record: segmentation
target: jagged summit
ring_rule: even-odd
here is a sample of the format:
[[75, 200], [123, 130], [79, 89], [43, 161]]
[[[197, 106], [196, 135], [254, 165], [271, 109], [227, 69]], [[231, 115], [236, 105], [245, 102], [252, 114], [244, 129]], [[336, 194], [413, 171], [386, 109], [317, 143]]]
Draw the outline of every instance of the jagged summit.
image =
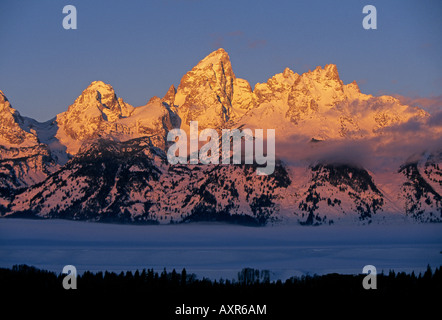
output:
[[4, 93], [0, 89], [0, 112], [9, 112], [11, 113], [18, 112], [14, 109], [13, 109], [8, 99]]
[[204, 68], [208, 66], [222, 64], [226, 65], [230, 65], [230, 58], [228, 54], [222, 47], [211, 53], [199, 62], [195, 67], [196, 68]]
[[73, 104], [69, 108], [76, 109], [74, 108], [91, 107], [93, 110], [96, 106], [100, 111], [104, 113], [104, 117], [109, 121], [114, 121], [119, 118], [128, 116], [133, 109], [130, 105], [126, 104], [121, 98], [118, 98], [112, 86], [101, 81], [93, 81], [82, 93]]
[[90, 85], [85, 89], [88, 90], [94, 90], [98, 91], [102, 93], [111, 93], [115, 94], [115, 92], [113, 88], [110, 84], [106, 84], [106, 83], [100, 80], [96, 80], [98, 81], [92, 81]]
[[93, 81], [69, 107], [67, 111], [57, 115], [56, 122], [58, 129], [56, 137], [62, 144], [66, 145], [68, 149], [68, 153], [76, 153], [83, 141], [100, 136], [105, 132], [110, 132], [111, 124], [122, 118], [128, 117], [133, 111], [134, 107], [126, 103], [120, 98], [118, 98], [112, 86], [101, 81]]
[[[278, 130], [278, 138], [282, 139], [301, 132], [311, 138], [322, 140], [351, 137], [363, 137], [376, 134], [385, 127], [406, 121], [413, 116], [420, 116], [420, 112], [404, 106], [397, 100], [391, 97], [375, 97], [361, 93], [357, 83], [344, 84], [339, 75], [337, 65], [329, 64], [301, 74], [296, 73], [287, 67], [280, 73], [276, 74], [264, 83], [257, 83], [253, 90], [247, 80], [237, 78], [233, 70], [228, 53], [220, 47], [206, 56], [182, 77], [178, 87], [171, 85], [162, 99], [156, 98], [144, 106], [135, 108], [119, 98], [111, 85], [101, 81], [94, 81], [83, 91], [66, 112], [57, 115], [55, 123], [57, 129], [55, 137], [67, 150], [68, 154], [75, 154], [83, 142], [94, 138], [107, 136], [123, 140], [154, 132], [163, 135], [172, 127], [180, 127], [187, 131], [189, 121], [199, 121], [199, 129], [210, 128], [221, 128], [244, 125], [254, 128], [274, 128]], [[2, 94], [3, 106], [10, 105]], [[18, 113], [12, 112], [18, 120]], [[159, 139], [158, 145], [164, 145]]]
[[12, 107], [9, 101], [4, 93], [0, 90], [0, 145], [10, 147], [14, 147], [18, 146], [22, 147], [33, 146], [38, 144], [38, 140], [35, 132], [31, 132], [31, 131], [26, 125], [24, 120], [21, 116], [19, 112]]
[[[406, 121], [411, 117], [420, 115], [419, 111], [401, 105], [398, 100], [391, 97], [375, 97], [361, 93], [357, 83], [344, 84], [339, 75], [337, 65], [329, 64], [301, 74], [296, 73], [287, 67], [280, 73], [276, 74], [264, 83], [257, 83], [253, 90], [247, 80], [237, 78], [233, 70], [228, 53], [220, 47], [206, 56], [183, 76], [178, 87], [170, 86], [160, 103], [159, 98], [151, 99], [147, 105], [135, 108], [119, 98], [111, 85], [101, 81], [94, 81], [83, 91], [66, 112], [59, 114], [56, 119], [57, 132], [55, 138], [67, 148], [69, 154], [75, 154], [84, 141], [98, 137], [109, 136], [127, 139], [152, 132], [165, 133], [169, 128], [178, 126], [186, 130], [190, 121], [199, 121], [199, 129], [210, 128], [222, 128], [243, 125], [256, 128], [274, 128], [279, 130], [279, 140], [300, 132], [313, 138], [321, 140], [350, 137], [362, 137], [375, 134], [384, 127]], [[2, 93], [3, 107], [7, 101]]]
[[290, 68], [286, 67], [283, 72], [283, 77], [286, 78], [287, 78], [295, 74]]
[[232, 102], [236, 83], [236, 77], [232, 69], [229, 56], [224, 49], [218, 49], [210, 54], [202, 60], [193, 68], [183, 76], [177, 90], [174, 102], [174, 105], [179, 106], [179, 115], [183, 120], [183, 125], [188, 125], [189, 121], [198, 119], [203, 127], [216, 126], [220, 126], [227, 122], [231, 117]]
[[335, 64], [326, 64], [323, 69], [321, 66], [317, 66], [313, 71], [309, 71], [301, 75], [301, 78], [305, 81], [312, 81], [324, 84], [330, 84], [335, 87], [340, 87], [344, 85], [341, 79], [340, 79], [337, 67]]
[[[336, 65], [334, 64], [327, 64], [323, 69], [323, 70], [325, 73], [325, 77], [329, 79], [339, 80], [340, 81], [338, 70]], [[320, 66], [318, 69], [320, 70]]]
[[163, 98], [163, 101], [167, 103], [169, 106], [173, 106], [174, 100], [175, 100], [175, 96], [177, 91], [174, 85], [171, 85], [166, 93]]

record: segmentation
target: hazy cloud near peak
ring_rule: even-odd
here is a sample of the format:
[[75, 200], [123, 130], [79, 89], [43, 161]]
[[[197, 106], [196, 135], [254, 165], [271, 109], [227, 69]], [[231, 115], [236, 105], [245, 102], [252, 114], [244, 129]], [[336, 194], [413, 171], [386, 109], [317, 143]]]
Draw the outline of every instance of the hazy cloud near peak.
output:
[[251, 41], [248, 43], [248, 47], [252, 49], [254, 49], [266, 46], [267, 44], [267, 40], [263, 39], [259, 39], [257, 40]]
[[392, 95], [396, 98], [403, 104], [411, 106], [415, 106], [419, 107], [432, 114], [442, 111], [442, 95], [429, 97], [422, 97], [418, 96], [412, 97], [408, 97], [400, 95]]
[[358, 139], [334, 139], [318, 142], [311, 142], [311, 138], [301, 134], [292, 136], [281, 141], [276, 140], [276, 151], [277, 157], [282, 159], [292, 165], [313, 165], [319, 163], [344, 164], [360, 166], [373, 171], [396, 170], [402, 165], [422, 157], [424, 153], [442, 153], [442, 110], [422, 120], [413, 118], [406, 122], [386, 128], [379, 135]]

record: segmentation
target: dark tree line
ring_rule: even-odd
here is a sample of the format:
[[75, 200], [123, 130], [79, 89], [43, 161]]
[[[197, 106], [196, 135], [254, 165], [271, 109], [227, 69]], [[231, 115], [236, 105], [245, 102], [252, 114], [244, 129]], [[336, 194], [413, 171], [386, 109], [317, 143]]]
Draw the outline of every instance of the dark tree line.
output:
[[[170, 272], [165, 269], [161, 272], [148, 269], [116, 273], [107, 271], [94, 273], [89, 271], [77, 275], [78, 287], [84, 290], [147, 290], [187, 288], [240, 289], [268, 289], [289, 288], [307, 290], [339, 291], [343, 289], [356, 292], [365, 291], [360, 284], [365, 276], [364, 274], [356, 275], [333, 274], [319, 275], [309, 275], [298, 277], [292, 277], [284, 281], [278, 280], [270, 282], [270, 272], [266, 270], [261, 270], [249, 268], [245, 268], [238, 272], [238, 279], [227, 279], [211, 280], [207, 278], [198, 279], [196, 275], [187, 273], [186, 268], [179, 272], [174, 269]], [[0, 280], [1, 290], [10, 289], [35, 290], [44, 290], [65, 291], [62, 286], [62, 280], [66, 275], [53, 272], [26, 265], [15, 265], [11, 268], [0, 268]], [[417, 275], [413, 272], [410, 274], [391, 271], [387, 274], [378, 274], [378, 290], [391, 292], [407, 290], [423, 290], [442, 289], [442, 273], [441, 266], [433, 270], [428, 266], [426, 271]]]
[[366, 274], [354, 275], [334, 274], [293, 277], [286, 280], [270, 281], [268, 271], [247, 268], [238, 273], [238, 280], [221, 279], [217, 280], [198, 279], [195, 274], [188, 274], [184, 268], [180, 273], [175, 270], [158, 272], [151, 269], [147, 269], [117, 273], [113, 272], [85, 272], [77, 276], [77, 290], [65, 290], [62, 285], [63, 280], [66, 275], [39, 269], [25, 265], [17, 265], [9, 269], [0, 267], [0, 294], [20, 303], [41, 301], [52, 306], [64, 306], [66, 302], [76, 306], [91, 306], [109, 308], [135, 308], [147, 307], [169, 317], [157, 317], [163, 319], [172, 318], [174, 309], [182, 304], [193, 305], [211, 305], [215, 308], [221, 304], [265, 304], [272, 315], [269, 319], [279, 319], [275, 314], [307, 309], [316, 312], [325, 308], [338, 308], [358, 307], [364, 310], [393, 307], [403, 311], [414, 306], [423, 310], [440, 305], [442, 285], [442, 271], [440, 267], [432, 270], [429, 266], [425, 272], [417, 274], [391, 271], [386, 274], [382, 273], [377, 275], [377, 290], [365, 290], [361, 284]]

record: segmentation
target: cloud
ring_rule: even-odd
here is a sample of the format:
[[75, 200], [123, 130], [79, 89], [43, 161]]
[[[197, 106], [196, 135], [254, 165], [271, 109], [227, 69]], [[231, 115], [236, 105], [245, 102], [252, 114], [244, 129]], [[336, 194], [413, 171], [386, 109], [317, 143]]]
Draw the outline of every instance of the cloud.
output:
[[442, 95], [429, 97], [419, 97], [421, 96], [408, 97], [400, 95], [392, 95], [396, 98], [403, 104], [411, 106], [416, 106], [421, 108], [432, 114], [436, 113], [442, 110]]
[[250, 41], [248, 44], [248, 48], [253, 49], [259, 48], [263, 47], [267, 45], [267, 40], [263, 39], [259, 39], [259, 40]]
[[442, 125], [442, 109], [434, 112], [433, 112], [428, 120], [427, 124], [433, 127], [441, 127]]
[[434, 47], [433, 43], [427, 42], [425, 42], [421, 44], [417, 47], [420, 49], [427, 50], [432, 50]]
[[219, 48], [224, 47], [224, 44], [225, 38], [223, 35], [215, 33], [211, 34], [210, 33], [211, 43], [212, 48]]
[[334, 139], [318, 142], [312, 142], [311, 137], [305, 136], [301, 134], [292, 136], [288, 139], [276, 142], [276, 151], [277, 157], [294, 166], [314, 165], [319, 163], [326, 164], [343, 164], [366, 168], [372, 171], [385, 171], [397, 170], [402, 165], [411, 161], [415, 161], [425, 153], [442, 153], [442, 110], [437, 113], [423, 119], [412, 118], [406, 122], [386, 128], [380, 134], [366, 138], [352, 139]]
[[372, 159], [368, 155], [373, 152], [371, 143], [367, 140], [360, 141], [356, 140], [331, 140], [314, 142], [301, 135], [295, 135], [281, 142], [277, 142], [276, 149], [277, 157], [282, 159], [290, 164], [295, 166], [313, 165], [320, 163], [325, 164], [346, 164], [356, 166], [368, 167], [372, 165]]
[[227, 33], [228, 36], [233, 37], [239, 37], [244, 35], [244, 33], [240, 30], [237, 30]]
[[230, 32], [224, 33], [214, 33], [210, 34], [210, 38], [212, 39], [212, 44], [210, 45], [214, 48], [218, 48], [225, 47], [227, 42], [234, 40], [239, 41], [237, 40], [241, 38], [245, 35], [244, 34], [241, 30], [235, 30]]

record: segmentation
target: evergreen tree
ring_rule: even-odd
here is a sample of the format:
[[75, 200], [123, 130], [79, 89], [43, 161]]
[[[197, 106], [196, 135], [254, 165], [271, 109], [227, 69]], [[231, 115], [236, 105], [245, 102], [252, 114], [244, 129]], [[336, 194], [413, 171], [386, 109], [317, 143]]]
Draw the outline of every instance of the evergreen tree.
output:
[[187, 281], [187, 273], [185, 268], [184, 267], [181, 273], [181, 285], [184, 286], [186, 285]]

